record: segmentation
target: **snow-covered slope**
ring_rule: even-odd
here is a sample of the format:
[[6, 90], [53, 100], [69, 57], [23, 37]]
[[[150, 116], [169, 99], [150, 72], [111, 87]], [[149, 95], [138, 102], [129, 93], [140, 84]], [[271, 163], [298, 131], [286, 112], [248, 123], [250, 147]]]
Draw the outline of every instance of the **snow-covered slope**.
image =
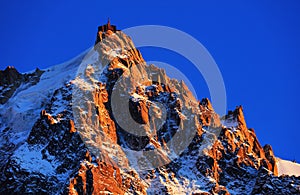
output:
[[281, 175], [288, 175], [293, 176], [291, 175], [300, 176], [300, 164], [292, 162], [287, 160], [283, 160], [279, 158], [277, 158], [278, 174]]
[[74, 58], [69, 61], [62, 64], [57, 65], [47, 68], [42, 75], [39, 82], [35, 85], [30, 85], [30, 83], [24, 83], [17, 89], [12, 97], [4, 105], [0, 105], [0, 114], [1, 116], [0, 121], [2, 129], [8, 127], [16, 134], [14, 135], [21, 135], [17, 137], [11, 137], [10, 141], [15, 144], [18, 142], [22, 141], [22, 138], [26, 139], [34, 123], [38, 117], [41, 110], [49, 100], [52, 96], [53, 92], [57, 89], [63, 87], [65, 84], [76, 76], [76, 73], [79, 66], [83, 57], [85, 56], [86, 52], [83, 53]]

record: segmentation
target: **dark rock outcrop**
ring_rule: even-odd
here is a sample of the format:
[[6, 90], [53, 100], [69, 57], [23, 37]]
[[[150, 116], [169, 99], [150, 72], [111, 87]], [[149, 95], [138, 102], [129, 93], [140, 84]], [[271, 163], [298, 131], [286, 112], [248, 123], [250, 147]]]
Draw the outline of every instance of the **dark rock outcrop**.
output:
[[39, 80], [44, 71], [41, 70], [37, 68], [33, 73], [26, 74], [22, 74], [17, 71], [14, 66], [8, 66], [4, 71], [0, 70], [0, 104], [2, 104], [6, 103], [16, 90], [22, 83], [24, 84], [29, 83], [29, 85], [33, 85], [36, 84]]

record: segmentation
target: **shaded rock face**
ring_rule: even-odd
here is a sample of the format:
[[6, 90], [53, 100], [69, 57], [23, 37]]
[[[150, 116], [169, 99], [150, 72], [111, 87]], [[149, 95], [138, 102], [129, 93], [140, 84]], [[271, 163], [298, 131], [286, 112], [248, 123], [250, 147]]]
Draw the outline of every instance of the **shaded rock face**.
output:
[[38, 69], [35, 70], [35, 72], [28, 74], [22, 74], [17, 71], [13, 66], [8, 66], [4, 71], [0, 70], [0, 104], [2, 104], [6, 103], [16, 90], [22, 83], [24, 84], [29, 83], [29, 85], [33, 85], [37, 83], [38, 82], [40, 77], [43, 73], [45, 71], [42, 71]]
[[[140, 53], [134, 46], [130, 38], [109, 24], [99, 27], [95, 49], [98, 60], [103, 66], [99, 68], [94, 64], [88, 64], [76, 78], [72, 79], [53, 92], [52, 97], [40, 108], [40, 115], [36, 120], [25, 142], [14, 146], [2, 144], [1, 147], [10, 148], [11, 153], [2, 157], [6, 159], [1, 167], [0, 194], [18, 193], [51, 194], [300, 194], [300, 177], [278, 176], [276, 162], [271, 145], [261, 146], [253, 129], [248, 129], [241, 105], [222, 118], [215, 112], [211, 103], [207, 98], [197, 101], [184, 83], [168, 77], [163, 69], [158, 68], [154, 65], [146, 65]], [[12, 83], [19, 79], [23, 82], [36, 83], [43, 71], [37, 71], [31, 76], [25, 76], [13, 70], [8, 70], [2, 83]], [[156, 159], [146, 155], [130, 157], [125, 149], [144, 152], [156, 150]], [[138, 128], [128, 132], [129, 116]], [[132, 159], [137, 161], [148, 169], [142, 169], [133, 163]], [[168, 154], [172, 152], [178, 154], [177, 158], [170, 160]], [[181, 151], [180, 145], [186, 142], [190, 143]], [[5, 135], [9, 128], [0, 132]], [[174, 140], [173, 144], [169, 144], [170, 140]], [[101, 152], [96, 149], [102, 147]]]
[[277, 177], [265, 169], [260, 169], [258, 173], [254, 188], [251, 194], [288, 194], [292, 195], [296, 194], [300, 194], [299, 186], [300, 184], [300, 180], [299, 182], [300, 177], [290, 176], [283, 176]]
[[19, 87], [22, 81], [22, 74], [19, 73], [14, 67], [10, 66], [8, 66], [3, 72], [1, 69], [0, 74], [0, 88], [1, 86], [0, 95], [0, 104], [4, 104], [13, 94], [15, 90]]
[[12, 84], [16, 81], [20, 79], [21, 79], [21, 74], [12, 66], [8, 66], [4, 71], [0, 71], [1, 80], [0, 81], [1, 86], [6, 85]]
[[[9, 103], [8, 101], [21, 86], [28, 87], [32, 86], [39, 82], [40, 78], [44, 71], [37, 69], [31, 73], [23, 74], [19, 73], [14, 67], [8, 66], [4, 71], [0, 70], [0, 102], [1, 106], [3, 105], [0, 116], [0, 170], [3, 169], [8, 159], [12, 154], [20, 145], [22, 143], [11, 141], [13, 137], [18, 137], [23, 135], [16, 135], [12, 130], [12, 124], [8, 125], [5, 125], [7, 117], [3, 115], [7, 114], [5, 113], [10, 113], [11, 110], [7, 110], [5, 104]], [[19, 122], [18, 120], [13, 122]]]
[[50, 109], [46, 110], [42, 110], [39, 118], [34, 125], [25, 143], [17, 149], [15, 151], [4, 168], [0, 171], [4, 174], [1, 181], [1, 193], [47, 193], [52, 192], [56, 193], [60, 191], [64, 185], [65, 181], [60, 179], [66, 174], [70, 175], [74, 169], [78, 168], [80, 163], [84, 158], [86, 149], [78, 133], [72, 132], [72, 123], [70, 118], [70, 112], [66, 111], [61, 113], [57, 116], [52, 116], [46, 111], [50, 112]]
[[131, 100], [130, 102], [129, 100], [129, 106], [131, 114], [131, 115], [135, 121], [141, 124], [145, 124], [149, 123], [149, 109], [150, 105], [147, 104], [147, 102], [142, 100], [140, 101], [135, 102]]

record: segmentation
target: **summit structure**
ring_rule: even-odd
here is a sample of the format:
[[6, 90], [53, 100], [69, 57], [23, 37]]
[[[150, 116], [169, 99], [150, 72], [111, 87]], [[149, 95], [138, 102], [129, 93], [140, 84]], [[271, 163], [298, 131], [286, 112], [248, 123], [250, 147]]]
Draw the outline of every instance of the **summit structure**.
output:
[[111, 25], [109, 17], [107, 23], [108, 24], [103, 25], [98, 27], [98, 32], [102, 31], [100, 32], [105, 32], [109, 30], [113, 32], [116, 32], [117, 30], [116, 26], [115, 25]]
[[104, 37], [105, 34], [117, 33], [115, 32], [119, 31], [115, 25], [111, 25], [109, 17], [107, 23], [108, 24], [106, 24], [99, 26], [98, 27], [98, 31], [95, 44], [99, 43]]

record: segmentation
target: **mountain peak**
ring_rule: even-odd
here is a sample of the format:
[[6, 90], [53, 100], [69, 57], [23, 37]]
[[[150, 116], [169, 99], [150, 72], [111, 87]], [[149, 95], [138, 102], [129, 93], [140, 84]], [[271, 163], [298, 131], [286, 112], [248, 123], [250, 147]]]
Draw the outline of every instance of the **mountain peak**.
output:
[[89, 53], [63, 64], [51, 67], [46, 71], [37, 70], [30, 74], [21, 74], [10, 68], [0, 73], [0, 83], [9, 83], [2, 86], [1, 91], [10, 88], [15, 79], [5, 79], [11, 77], [10, 72], [14, 72], [13, 77], [21, 77], [18, 84], [2, 106], [0, 122], [0, 149], [0, 193], [7, 194], [45, 193], [50, 194], [254, 194], [299, 194], [300, 179], [292, 176], [277, 177], [277, 162], [271, 146], [261, 146], [254, 131], [247, 128], [243, 108], [239, 106], [222, 118], [214, 111], [212, 104], [207, 97], [198, 102], [184, 82], [169, 78], [166, 71], [153, 65], [146, 64], [139, 50], [135, 48], [131, 39], [108, 20], [107, 24], [98, 27], [96, 44]]

